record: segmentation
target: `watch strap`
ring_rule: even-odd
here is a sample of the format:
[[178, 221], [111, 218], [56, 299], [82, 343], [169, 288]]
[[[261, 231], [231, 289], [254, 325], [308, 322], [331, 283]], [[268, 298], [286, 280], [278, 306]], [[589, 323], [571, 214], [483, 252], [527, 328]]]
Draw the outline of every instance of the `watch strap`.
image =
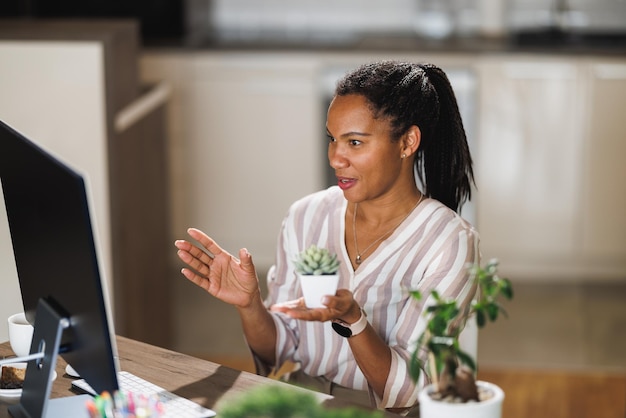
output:
[[333, 329], [339, 334], [347, 338], [353, 337], [361, 333], [366, 328], [368, 323], [367, 318], [365, 311], [361, 307], [361, 316], [355, 323], [349, 324], [344, 321], [337, 319], [333, 320]]

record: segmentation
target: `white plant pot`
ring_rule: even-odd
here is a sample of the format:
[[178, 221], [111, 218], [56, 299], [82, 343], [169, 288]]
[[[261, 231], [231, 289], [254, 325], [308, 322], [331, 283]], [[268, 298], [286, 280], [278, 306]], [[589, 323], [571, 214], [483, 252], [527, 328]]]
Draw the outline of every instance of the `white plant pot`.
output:
[[431, 384], [420, 391], [418, 396], [420, 412], [420, 418], [454, 418], [458, 417], [469, 418], [501, 418], [502, 412], [502, 406], [504, 398], [504, 393], [501, 388], [494, 384], [482, 381], [476, 381], [478, 386], [488, 389], [493, 393], [492, 397], [484, 401], [467, 403], [448, 403], [432, 399], [429, 394], [436, 390], [435, 386]]
[[321, 303], [321, 301], [324, 295], [335, 295], [337, 288], [339, 279], [338, 275], [299, 275], [300, 285], [305, 299], [305, 303], [308, 308], [322, 308], [326, 306]]

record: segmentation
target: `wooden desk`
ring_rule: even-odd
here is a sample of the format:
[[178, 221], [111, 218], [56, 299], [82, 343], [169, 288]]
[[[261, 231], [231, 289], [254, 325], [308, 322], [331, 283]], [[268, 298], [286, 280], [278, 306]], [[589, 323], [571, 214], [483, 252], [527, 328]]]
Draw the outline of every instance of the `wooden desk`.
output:
[[[626, 374], [579, 372], [574, 371], [507, 369], [480, 370], [479, 378], [499, 385], [506, 392], [503, 408], [503, 418], [531, 417], [542, 418], [626, 418]], [[194, 401], [219, 413], [220, 403], [232, 396], [238, 396], [261, 384], [287, 385], [284, 383], [203, 360], [122, 337], [117, 337], [121, 368], [156, 384], [174, 393]], [[72, 379], [64, 373], [66, 362], [60, 357], [57, 364], [58, 377], [54, 383], [51, 397], [73, 396], [70, 389]], [[350, 406], [325, 394], [316, 394], [324, 406], [331, 408]], [[13, 354], [7, 342], [0, 345], [0, 358]], [[7, 403], [0, 399], [0, 418], [9, 418]], [[398, 417], [387, 412], [385, 417]]]
[[[240, 371], [211, 362], [118, 336], [117, 341], [121, 369], [141, 377], [178, 395], [192, 400], [219, 413], [221, 403], [233, 396], [239, 396], [249, 390], [262, 384], [289, 385], [284, 383], [247, 372]], [[75, 393], [71, 391], [71, 383], [73, 379], [65, 374], [66, 362], [59, 356], [56, 369], [58, 376], [53, 385], [51, 398], [71, 396]], [[330, 396], [312, 391], [324, 406], [330, 408], [346, 407], [351, 405]], [[0, 344], [0, 358], [13, 354], [8, 342]], [[0, 398], [0, 418], [9, 418], [6, 402]], [[394, 414], [385, 413], [385, 417], [398, 417]]]

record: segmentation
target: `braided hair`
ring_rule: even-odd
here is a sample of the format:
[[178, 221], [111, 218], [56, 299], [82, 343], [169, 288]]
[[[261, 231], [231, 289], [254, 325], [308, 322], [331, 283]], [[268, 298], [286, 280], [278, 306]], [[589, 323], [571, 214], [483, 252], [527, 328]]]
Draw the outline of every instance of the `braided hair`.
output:
[[375, 118], [389, 119], [392, 140], [397, 141], [414, 125], [418, 126], [421, 132], [421, 140], [416, 156], [416, 172], [426, 195], [438, 200], [453, 210], [458, 211], [465, 202], [471, 198], [471, 187], [474, 181], [471, 157], [456, 98], [446, 74], [435, 65], [390, 61], [382, 61], [364, 65], [349, 73], [337, 83], [335, 95], [342, 96], [354, 94], [363, 96], [368, 102]]

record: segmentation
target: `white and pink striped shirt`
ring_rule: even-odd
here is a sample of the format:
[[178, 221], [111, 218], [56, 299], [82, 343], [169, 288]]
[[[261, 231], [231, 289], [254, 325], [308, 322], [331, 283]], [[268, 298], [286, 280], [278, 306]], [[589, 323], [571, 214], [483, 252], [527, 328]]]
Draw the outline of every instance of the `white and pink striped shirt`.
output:
[[[268, 280], [269, 293], [265, 303], [268, 307], [275, 303], [296, 299], [302, 296], [293, 263], [297, 254], [313, 244], [336, 253], [341, 262], [339, 287], [351, 290], [355, 299], [365, 311], [369, 322], [389, 346], [392, 354], [392, 363], [383, 398], [375, 397], [379, 408], [408, 407], [416, 405], [418, 387], [409, 375], [408, 366], [418, 338], [425, 328], [426, 320], [423, 313], [426, 305], [430, 303], [430, 292], [435, 289], [444, 297], [455, 298], [467, 307], [474, 295], [475, 288], [468, 279], [466, 264], [479, 263], [478, 235], [472, 226], [454, 212], [436, 200], [426, 199], [418, 205], [402, 224], [367, 257], [354, 272], [345, 245], [345, 215], [347, 204], [342, 192], [336, 185], [295, 202], [284, 219], [279, 239], [275, 271]], [[330, 322], [313, 322], [294, 320], [283, 314], [272, 313], [277, 327], [276, 370], [288, 360], [299, 363], [304, 372], [312, 376], [322, 376], [342, 386], [359, 390], [371, 390], [351, 353], [348, 341], [333, 331]], [[420, 302], [409, 294], [409, 290], [419, 290], [424, 296]]]

